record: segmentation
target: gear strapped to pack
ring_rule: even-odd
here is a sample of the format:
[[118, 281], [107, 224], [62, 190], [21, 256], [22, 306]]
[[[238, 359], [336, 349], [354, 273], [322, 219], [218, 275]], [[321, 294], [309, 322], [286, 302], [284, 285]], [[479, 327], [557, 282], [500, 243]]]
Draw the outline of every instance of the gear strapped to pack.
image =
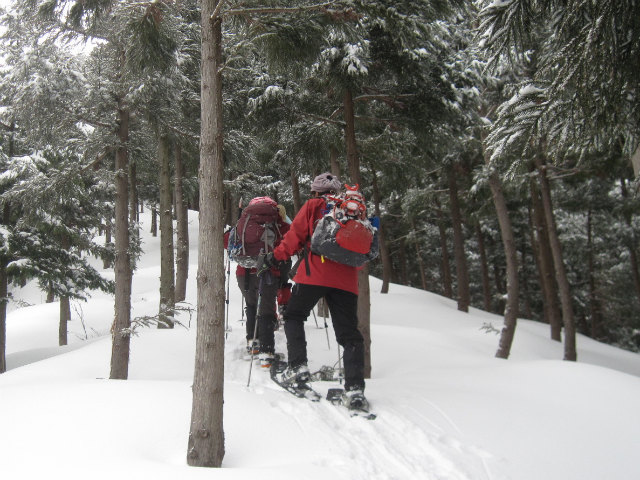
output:
[[363, 265], [378, 256], [378, 240], [377, 229], [366, 215], [366, 208], [364, 196], [359, 190], [359, 185], [351, 186], [345, 184], [345, 193], [337, 196], [331, 195], [325, 195], [326, 205], [323, 217], [318, 221], [311, 239], [311, 252], [336, 262], [356, 267]]

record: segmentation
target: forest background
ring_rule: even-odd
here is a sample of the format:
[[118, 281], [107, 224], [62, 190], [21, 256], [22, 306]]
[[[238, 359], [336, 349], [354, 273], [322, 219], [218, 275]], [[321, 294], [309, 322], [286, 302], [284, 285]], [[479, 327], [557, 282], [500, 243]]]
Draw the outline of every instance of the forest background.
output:
[[[236, 220], [238, 205], [256, 195], [271, 195], [294, 215], [306, 198], [308, 181], [316, 174], [330, 169], [348, 183], [359, 183], [369, 202], [369, 211], [381, 218], [381, 256], [362, 272], [359, 318], [368, 341], [368, 272], [382, 279], [383, 293], [391, 282], [419, 287], [455, 299], [461, 312], [474, 306], [504, 315], [505, 321], [496, 355], [508, 359], [518, 316], [549, 323], [549, 336], [564, 343], [564, 359], [576, 360], [575, 332], [633, 351], [640, 350], [640, 272], [638, 264], [638, 166], [640, 6], [634, 1], [602, 2], [586, 0], [424, 1], [163, 1], [144, 2], [24, 0], [3, 12], [0, 147], [2, 216], [0, 238], [0, 372], [4, 371], [7, 287], [36, 277], [52, 299], [61, 300], [59, 343], [65, 345], [70, 298], [82, 298], [90, 287], [115, 292], [115, 314], [111, 378], [127, 378], [131, 275], [139, 249], [137, 223], [141, 203], [152, 207], [163, 242], [159, 315], [144, 321], [169, 328], [185, 290], [188, 260], [186, 209], [201, 211], [198, 315], [219, 318], [224, 309], [222, 256], [206, 256], [221, 247], [221, 230]], [[83, 258], [90, 251], [115, 268], [115, 282], [107, 282]], [[95, 244], [96, 232], [106, 232], [106, 243]]]

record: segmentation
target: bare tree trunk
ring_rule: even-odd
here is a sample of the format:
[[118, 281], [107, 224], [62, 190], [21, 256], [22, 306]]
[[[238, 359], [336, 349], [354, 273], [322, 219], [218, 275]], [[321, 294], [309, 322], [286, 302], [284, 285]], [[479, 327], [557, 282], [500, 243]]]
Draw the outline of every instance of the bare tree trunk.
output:
[[602, 339], [603, 327], [601, 303], [597, 293], [595, 267], [594, 251], [592, 229], [592, 212], [590, 207], [587, 213], [587, 252], [589, 295], [589, 303], [591, 320], [590, 331], [590, 336], [595, 339]]
[[197, 288], [197, 331], [192, 410], [188, 444], [187, 463], [192, 466], [220, 467], [225, 453], [223, 425], [225, 282], [223, 235], [223, 178], [224, 172], [222, 106], [222, 20], [220, 16], [212, 17], [219, 0], [201, 0], [201, 35], [202, 41], [201, 82], [201, 136], [199, 182], [200, 186], [200, 213]]
[[[112, 243], [112, 220], [111, 218], [106, 221], [105, 227], [105, 245], [107, 246]], [[103, 260], [103, 268], [106, 269], [113, 267], [112, 260], [106, 257]]]
[[118, 139], [119, 143], [116, 153], [116, 160], [115, 167], [116, 171], [115, 232], [115, 317], [112, 329], [112, 349], [110, 379], [127, 379], [130, 349], [130, 333], [131, 295], [132, 273], [129, 246], [128, 185], [128, 150], [129, 126], [129, 112], [120, 99], [118, 107], [119, 119]]
[[153, 237], [157, 237], [158, 227], [158, 220], [157, 222], [158, 214], [157, 207], [155, 203], [154, 203], [151, 208], [151, 227], [150, 234], [151, 232]]
[[528, 273], [526, 267], [526, 239], [523, 235], [521, 238], [521, 250], [520, 252], [521, 256], [520, 283], [521, 287], [522, 299], [524, 314], [529, 320], [533, 317], [530, 300], [529, 284], [528, 279]]
[[[70, 304], [70, 300], [68, 296], [61, 296], [59, 303], [59, 346], [68, 345], [68, 339], [67, 334], [68, 332], [68, 322], [71, 317]], [[61, 246], [64, 250], [69, 251], [71, 247], [71, 239], [64, 233], [61, 239]]]
[[52, 283], [50, 281], [49, 283], [47, 293], [46, 303], [53, 303], [55, 299], [55, 295], [52, 287]]
[[297, 175], [293, 169], [291, 172], [291, 178], [292, 192], [294, 207], [294, 217], [298, 213], [303, 203], [301, 198], [299, 184]]
[[504, 314], [504, 325], [501, 334], [498, 351], [496, 353], [496, 357], [505, 359], [509, 357], [515, 331], [518, 313], [518, 303], [519, 297], [517, 251], [512, 227], [509, 216], [507, 205], [497, 173], [491, 172], [489, 176], [489, 184], [492, 192], [492, 196], [498, 219], [506, 258], [507, 270], [507, 299]]
[[448, 298], [453, 298], [453, 293], [451, 269], [450, 265], [444, 216], [441, 206], [437, 198], [435, 199], [436, 213], [438, 217], [438, 223], [441, 251], [441, 265], [442, 279], [443, 295]]
[[7, 369], [6, 360], [6, 322], [7, 314], [8, 292], [8, 278], [6, 270], [7, 263], [5, 259], [0, 259], [0, 374], [4, 373]]
[[399, 283], [408, 287], [409, 283], [406, 252], [406, 240], [402, 238], [400, 248], [399, 247], [398, 252], [400, 263], [400, 270], [399, 274], [400, 276]]
[[489, 269], [484, 239], [480, 222], [476, 222], [476, 234], [480, 259], [481, 269], [484, 310], [491, 313], [491, 295], [490, 284]]
[[543, 302], [545, 314], [545, 319], [550, 325], [550, 331], [551, 339], [558, 341], [562, 341], [561, 335], [562, 327], [562, 318], [557, 293], [557, 285], [554, 273], [553, 260], [549, 240], [548, 228], [547, 227], [542, 202], [536, 180], [532, 177], [530, 181], [530, 186], [532, 205], [532, 219], [534, 226], [533, 231], [535, 234], [535, 239], [531, 243], [537, 247], [534, 251], [537, 253], [540, 282], [543, 294]]
[[565, 331], [564, 354], [564, 360], [573, 361], [577, 360], [575, 322], [569, 283], [563, 259], [561, 246], [553, 212], [551, 197], [551, 191], [546, 172], [546, 166], [544, 160], [540, 155], [536, 155], [535, 161], [539, 176], [542, 202], [549, 235], [549, 239], [555, 272], [559, 290]]
[[137, 179], [137, 163], [134, 161], [130, 161], [129, 166], [129, 213], [130, 223], [134, 224], [138, 221], [139, 217], [138, 210], [138, 202]]
[[[370, 324], [370, 300], [369, 267], [367, 263], [358, 273], [359, 290], [358, 301], [358, 328], [364, 339], [364, 349], [365, 353], [364, 368], [364, 374], [365, 378], [371, 378], [371, 347]], [[345, 136], [347, 155], [347, 162], [352, 183], [361, 184], [360, 167], [355, 132], [355, 120], [353, 100], [351, 91], [347, 88], [344, 97]]]
[[[185, 174], [185, 170], [182, 155], [182, 151], [180, 143], [176, 141], [175, 148], [175, 178], [174, 183], [176, 203], [176, 225], [177, 229], [176, 270], [175, 302], [179, 302], [184, 301], [186, 297], [186, 289], [189, 270], [189, 243], [188, 220], [188, 209], [183, 190], [183, 181]], [[230, 212], [235, 209], [230, 207]]]
[[392, 266], [389, 250], [386, 240], [385, 231], [382, 220], [380, 211], [381, 197], [378, 186], [376, 170], [372, 167], [371, 169], [373, 178], [373, 186], [374, 208], [375, 214], [378, 218], [380, 223], [378, 230], [378, 235], [381, 263], [382, 261], [382, 282], [381, 293], [385, 294], [388, 293], [391, 276]]
[[158, 324], [158, 328], [173, 328], [174, 324], [175, 293], [173, 225], [172, 202], [170, 174], [170, 141], [166, 135], [158, 135], [159, 189], [160, 215], [160, 242], [161, 248], [160, 271], [160, 298]]
[[[635, 233], [632, 233], [631, 237], [627, 242], [627, 246], [630, 256], [630, 266], [638, 300], [640, 300], [640, 273], [638, 257], [636, 248], [637, 242]], [[620, 179], [622, 197], [626, 200], [628, 196], [628, 192], [625, 178]], [[632, 223], [631, 213], [628, 209], [624, 209], [624, 216], [627, 226], [631, 227]], [[640, 145], [636, 150], [634, 157], [635, 159], [634, 168], [640, 168]]]
[[427, 290], [427, 283], [424, 262], [421, 255], [418, 240], [417, 230], [416, 228], [415, 219], [411, 217], [411, 226], [413, 233], [414, 239], [415, 257], [417, 261], [421, 280], [421, 287], [423, 290]]
[[338, 150], [334, 145], [330, 145], [330, 170], [332, 174], [340, 178], [341, 178], [341, 172], [340, 165], [338, 159]]
[[462, 217], [459, 203], [458, 188], [453, 167], [448, 173], [449, 192], [450, 202], [450, 212], [452, 224], [454, 245], [454, 254], [456, 266], [457, 287], [458, 297], [458, 311], [468, 312], [470, 303], [470, 294], [469, 279], [467, 263], [464, 244], [464, 238], [462, 228]]

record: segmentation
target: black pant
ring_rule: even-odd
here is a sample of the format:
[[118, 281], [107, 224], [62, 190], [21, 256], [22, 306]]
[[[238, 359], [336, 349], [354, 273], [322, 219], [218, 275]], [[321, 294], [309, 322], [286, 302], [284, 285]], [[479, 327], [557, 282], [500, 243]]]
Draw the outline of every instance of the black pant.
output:
[[364, 344], [363, 337], [357, 327], [357, 295], [343, 290], [327, 287], [303, 284], [296, 284], [293, 288], [291, 297], [284, 315], [289, 365], [293, 367], [307, 363], [306, 337], [304, 327], [304, 322], [320, 298], [325, 297], [330, 313], [337, 341], [344, 349], [345, 388], [348, 390], [356, 388], [364, 388]]
[[[252, 339], [254, 335], [256, 316], [258, 317], [258, 328], [257, 337], [260, 342], [260, 352], [267, 353], [274, 353], [274, 329], [276, 325], [276, 298], [279, 285], [279, 279], [267, 272], [263, 275], [262, 290], [262, 297], [259, 301], [260, 292], [259, 291], [259, 279], [255, 273], [251, 273], [247, 271], [244, 276], [237, 276], [237, 282], [245, 300], [246, 306], [245, 310], [247, 318], [246, 327], [246, 336], [247, 340]], [[258, 299], [260, 304], [259, 312], [258, 309]]]

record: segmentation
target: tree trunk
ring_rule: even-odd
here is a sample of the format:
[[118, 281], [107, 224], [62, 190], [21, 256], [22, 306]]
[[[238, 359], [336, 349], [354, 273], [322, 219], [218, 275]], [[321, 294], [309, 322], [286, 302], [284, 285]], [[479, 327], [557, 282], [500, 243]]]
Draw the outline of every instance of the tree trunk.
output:
[[137, 165], [135, 161], [130, 161], [129, 166], [129, 219], [131, 224], [134, 225], [139, 221], [138, 207], [137, 176]]
[[[110, 218], [105, 225], [105, 245], [107, 246], [112, 243], [112, 221]], [[106, 269], [110, 268], [113, 266], [111, 258], [104, 257], [103, 260], [103, 268]]]
[[518, 303], [519, 297], [517, 251], [511, 223], [508, 212], [507, 204], [503, 192], [497, 173], [491, 172], [489, 176], [489, 183], [495, 208], [497, 213], [500, 230], [505, 253], [507, 269], [507, 297], [504, 315], [504, 325], [501, 334], [498, 350], [495, 357], [507, 359], [509, 357], [515, 331], [518, 313]]
[[115, 317], [112, 329], [112, 349], [110, 379], [127, 379], [130, 348], [130, 329], [132, 269], [131, 269], [128, 206], [129, 208], [128, 183], [128, 150], [129, 128], [129, 112], [120, 99], [118, 106], [119, 122], [118, 137], [119, 143], [116, 153], [115, 167], [116, 171], [115, 228]]
[[200, 194], [199, 209], [200, 213], [197, 288], [197, 326], [195, 369], [194, 373], [192, 411], [188, 444], [187, 463], [192, 466], [220, 467], [225, 453], [223, 423], [225, 284], [223, 233], [223, 178], [224, 172], [222, 106], [222, 21], [220, 16], [212, 17], [219, 0], [201, 0], [201, 36], [202, 40], [201, 83], [201, 132], [199, 182]]
[[[189, 243], [188, 220], [188, 209], [183, 190], [183, 181], [185, 174], [185, 170], [182, 155], [182, 151], [180, 143], [176, 141], [175, 148], [175, 180], [176, 218], [177, 236], [176, 240], [177, 244], [176, 253], [176, 272], [175, 301], [180, 302], [184, 301], [186, 297], [186, 289], [189, 270]], [[235, 209], [230, 206], [229, 210], [233, 211]]]
[[[637, 242], [635, 234], [632, 228], [632, 219], [630, 209], [624, 209], [624, 215], [625, 221], [632, 233], [631, 237], [627, 242], [627, 247], [630, 254], [630, 266], [638, 300], [640, 300], [640, 271], [637, 252], [636, 248]], [[628, 197], [628, 192], [626, 182], [624, 178], [620, 179], [622, 196], [625, 201]], [[640, 145], [633, 156], [636, 158], [637, 163], [633, 165], [640, 168]]]
[[438, 219], [438, 225], [441, 250], [441, 267], [442, 279], [443, 295], [448, 298], [453, 298], [453, 293], [451, 269], [450, 265], [445, 225], [444, 214], [441, 208], [441, 206], [437, 198], [435, 200], [436, 212]]
[[[68, 338], [67, 334], [68, 330], [68, 322], [71, 317], [70, 304], [70, 300], [68, 296], [61, 296], [59, 303], [59, 346], [68, 345]], [[61, 246], [64, 250], [69, 251], [71, 247], [71, 239], [65, 234], [63, 234], [61, 240]]]
[[415, 257], [418, 264], [419, 271], [421, 280], [421, 288], [426, 291], [427, 289], [427, 283], [424, 262], [420, 251], [417, 232], [415, 221], [412, 217], [411, 220], [411, 226], [413, 233], [414, 239]]
[[376, 216], [379, 220], [378, 237], [379, 243], [380, 257], [382, 265], [382, 282], [381, 293], [385, 294], [388, 293], [392, 269], [392, 264], [388, 246], [387, 245], [383, 224], [380, 211], [380, 206], [382, 199], [379, 191], [376, 172], [374, 168], [371, 168], [372, 173], [373, 185], [374, 211]]
[[157, 207], [154, 203], [151, 208], [151, 228], [150, 233], [151, 233], [153, 237], [157, 237], [158, 227], [158, 220], [157, 222], [158, 214]]
[[482, 282], [482, 286], [484, 306], [484, 310], [491, 313], [491, 296], [490, 283], [489, 270], [484, 239], [480, 222], [476, 222], [476, 234], [480, 259]]
[[399, 257], [400, 270], [399, 275], [400, 276], [399, 281], [402, 285], [409, 286], [409, 280], [407, 264], [406, 249], [406, 242], [404, 238], [401, 241], [400, 247], [397, 252]]
[[7, 314], [8, 292], [8, 278], [6, 270], [7, 262], [3, 258], [0, 261], [0, 374], [4, 373], [7, 369], [6, 360], [6, 322]]
[[[358, 273], [359, 290], [358, 301], [358, 328], [364, 339], [365, 360], [364, 373], [365, 378], [370, 378], [372, 369], [371, 362], [370, 312], [370, 300], [369, 267], [367, 263]], [[360, 168], [355, 132], [355, 120], [353, 100], [351, 91], [347, 88], [344, 97], [345, 138], [347, 154], [347, 161], [351, 182], [359, 185], [361, 183]]]
[[[533, 214], [532, 212], [532, 218], [534, 226], [535, 240], [531, 244], [537, 246], [538, 267], [540, 274], [540, 283], [543, 294], [543, 302], [546, 320], [550, 326], [550, 331], [551, 339], [558, 341], [562, 341], [561, 335], [562, 325], [562, 317], [557, 294], [557, 284], [554, 273], [553, 260], [549, 239], [549, 235], [542, 202], [536, 180], [532, 177], [530, 181], [530, 188]], [[534, 164], [531, 168], [535, 168]]]
[[521, 238], [521, 251], [520, 249], [521, 258], [520, 281], [523, 307], [525, 318], [531, 319], [533, 317], [530, 300], [531, 295], [529, 291], [528, 273], [526, 267], [526, 239], [524, 235]]
[[536, 246], [538, 261], [538, 269], [540, 273], [540, 286], [542, 289], [542, 295], [546, 321], [548, 322], [551, 329], [551, 340], [562, 341], [562, 313], [560, 309], [557, 292], [557, 285], [553, 268], [553, 256], [551, 253], [551, 247], [549, 243], [549, 235], [546, 221], [544, 215], [544, 209], [537, 183], [534, 177], [530, 179], [531, 200], [531, 204], [533, 211], [532, 218], [534, 227], [535, 239], [531, 244]]
[[330, 145], [330, 170], [333, 175], [341, 178], [341, 172], [340, 165], [338, 159], [338, 150], [334, 145]]
[[597, 340], [603, 337], [603, 322], [601, 310], [601, 304], [597, 293], [596, 278], [596, 271], [592, 229], [592, 212], [590, 207], [587, 212], [587, 252], [589, 295], [589, 303], [591, 320], [590, 331], [590, 336]]
[[294, 208], [294, 218], [302, 206], [302, 202], [297, 174], [293, 169], [291, 172], [291, 180], [292, 192]]
[[456, 266], [457, 287], [458, 299], [458, 311], [468, 312], [470, 303], [470, 291], [468, 270], [464, 244], [464, 238], [462, 228], [462, 217], [459, 203], [458, 190], [454, 169], [453, 168], [448, 171], [449, 194], [450, 200], [450, 212], [452, 224], [454, 245], [454, 254]]
[[557, 282], [559, 290], [562, 313], [565, 331], [564, 354], [564, 360], [573, 361], [577, 360], [575, 322], [574, 318], [570, 288], [562, 255], [562, 250], [555, 222], [555, 218], [553, 212], [550, 187], [546, 172], [546, 166], [543, 159], [540, 155], [536, 155], [535, 160], [539, 178], [542, 202], [546, 223], [548, 228], [549, 240]]
[[174, 252], [172, 203], [170, 169], [170, 145], [169, 138], [165, 135], [158, 136], [159, 187], [160, 219], [160, 270], [160, 298], [158, 324], [158, 328], [174, 328], [175, 289]]

